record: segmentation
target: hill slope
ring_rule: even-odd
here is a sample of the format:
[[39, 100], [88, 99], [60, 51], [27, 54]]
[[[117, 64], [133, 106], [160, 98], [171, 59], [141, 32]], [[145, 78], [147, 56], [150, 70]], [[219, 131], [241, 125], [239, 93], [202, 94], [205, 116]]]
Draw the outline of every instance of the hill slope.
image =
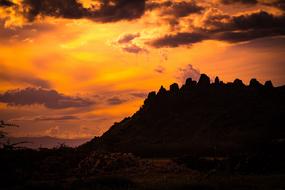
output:
[[149, 93], [148, 98], [144, 101], [144, 105], [133, 116], [113, 125], [101, 138], [95, 138], [83, 146], [102, 150], [126, 152], [131, 152], [143, 155], [175, 155], [183, 153], [186, 154], [190, 153], [195, 154], [205, 153], [209, 154], [214, 153], [228, 154], [233, 152], [254, 150], [266, 144], [285, 139], [285, 86], [281, 87], [273, 87], [270, 81], [266, 82], [264, 86], [256, 80], [252, 79], [249, 86], [244, 85], [242, 81], [237, 79], [232, 83], [223, 84], [217, 77], [214, 83], [210, 83], [210, 78], [203, 74], [198, 82], [187, 79], [186, 84], [179, 88], [177, 84], [170, 85], [170, 90], [166, 90], [162, 86], [158, 93], [153, 92]]

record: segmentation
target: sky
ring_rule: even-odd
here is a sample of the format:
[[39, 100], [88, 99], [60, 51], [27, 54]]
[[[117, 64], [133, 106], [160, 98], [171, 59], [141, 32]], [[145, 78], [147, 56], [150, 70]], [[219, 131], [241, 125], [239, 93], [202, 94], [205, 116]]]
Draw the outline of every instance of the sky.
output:
[[197, 80], [202, 72], [213, 78], [217, 76], [226, 83], [237, 78], [241, 79], [247, 84], [251, 78], [256, 78], [263, 83], [270, 79], [275, 86], [285, 85], [285, 0], [134, 0], [0, 0], [0, 120], [18, 124], [19, 128], [10, 128], [6, 130], [11, 137], [30, 137], [49, 136], [68, 139], [89, 138], [102, 135], [113, 124], [131, 115], [140, 108], [149, 91], [157, 91], [161, 85], [167, 87], [176, 81], [181, 86], [189, 76]]

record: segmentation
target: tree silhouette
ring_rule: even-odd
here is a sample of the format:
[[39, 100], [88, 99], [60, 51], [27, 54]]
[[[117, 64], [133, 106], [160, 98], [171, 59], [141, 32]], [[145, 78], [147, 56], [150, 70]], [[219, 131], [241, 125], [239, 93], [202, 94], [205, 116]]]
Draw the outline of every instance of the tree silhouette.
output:
[[[31, 142], [25, 142], [27, 141], [12, 143], [8, 140], [6, 141], [8, 142], [2, 143], [4, 149], [15, 150], [13, 149], [20, 148], [24, 148], [22, 147], [17, 147], [15, 146], [22, 144], [29, 143]], [[15, 124], [9, 123], [4, 122], [6, 121], [0, 120], [0, 121], [0, 128], [13, 127], [18, 127], [20, 126]], [[2, 138], [6, 137], [7, 133], [3, 131], [0, 131], [0, 138]]]
[[[4, 120], [0, 120], [0, 128], [13, 127], [20, 127], [18, 125], [4, 122]], [[0, 131], [0, 138], [4, 138], [7, 134], [6, 132], [2, 131]]]

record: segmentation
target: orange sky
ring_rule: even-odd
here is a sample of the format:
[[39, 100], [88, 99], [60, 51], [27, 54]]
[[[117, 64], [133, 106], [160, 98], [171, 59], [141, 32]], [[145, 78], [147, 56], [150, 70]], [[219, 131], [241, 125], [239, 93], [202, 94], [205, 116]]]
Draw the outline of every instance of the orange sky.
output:
[[[123, 0], [104, 1], [110, 3], [105, 5], [99, 0], [84, 0], [76, 2], [75, 0], [65, 0], [58, 4], [56, 0], [44, 0], [44, 6], [39, 6], [32, 0], [0, 1], [0, 93], [9, 96], [14, 93], [20, 102], [16, 102], [6, 97], [0, 97], [0, 120], [8, 121], [19, 124], [20, 128], [7, 130], [11, 136], [51, 136], [63, 138], [82, 138], [100, 135], [110, 127], [113, 123], [133, 114], [142, 104], [148, 92], [156, 90], [162, 85], [167, 87], [174, 82], [182, 84], [186, 77], [197, 77], [201, 73], [206, 73], [211, 77], [219, 76], [225, 83], [239, 77], [246, 83], [252, 78], [256, 78], [262, 82], [271, 79], [276, 86], [285, 84], [285, 65], [284, 61], [285, 51], [285, 32], [281, 25], [285, 23], [284, 9], [285, 5], [280, 1], [262, 1], [242, 4], [237, 1], [224, 0], [184, 1], [151, 1], [137, 0], [133, 1]], [[34, 89], [42, 88], [44, 94], [54, 89], [57, 96], [69, 104], [65, 106], [61, 99], [55, 106], [50, 102], [37, 102], [21, 100], [23, 94], [9, 91], [17, 89], [19, 93], [27, 87]], [[69, 5], [73, 3], [80, 8], [69, 11], [69, 7], [64, 2]], [[240, 32], [245, 36], [237, 36], [229, 36]], [[268, 24], [255, 24], [262, 21]]]

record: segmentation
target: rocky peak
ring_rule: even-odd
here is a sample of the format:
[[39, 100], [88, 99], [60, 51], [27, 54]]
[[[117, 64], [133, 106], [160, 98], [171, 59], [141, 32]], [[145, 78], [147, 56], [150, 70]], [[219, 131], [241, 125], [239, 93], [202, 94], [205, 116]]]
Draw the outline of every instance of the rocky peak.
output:
[[266, 88], [273, 88], [273, 84], [272, 84], [271, 80], [267, 81], [266, 81], [264, 85]]
[[153, 91], [149, 93], [147, 98], [145, 99], [144, 103], [147, 104], [155, 99], [156, 93], [157, 92]]
[[192, 83], [193, 82], [192, 78], [187, 78], [185, 84], [185, 85], [190, 86]]
[[249, 87], [254, 88], [259, 88], [263, 86], [257, 79], [254, 78], [250, 80], [250, 82]]
[[205, 74], [201, 74], [200, 78], [198, 82], [197, 86], [200, 87], [204, 88], [209, 86], [210, 84], [210, 78]]
[[245, 86], [242, 80], [238, 79], [235, 79], [233, 83], [235, 87], [241, 88]]
[[220, 84], [220, 80], [219, 77], [216, 77], [214, 83], [215, 85], [219, 85]]
[[162, 86], [161, 86], [157, 94], [157, 95], [161, 95], [166, 94], [167, 90]]
[[171, 93], [175, 93], [175, 94], [179, 92], [179, 85], [176, 83], [172, 83], [174, 84], [170, 85], [170, 91]]

